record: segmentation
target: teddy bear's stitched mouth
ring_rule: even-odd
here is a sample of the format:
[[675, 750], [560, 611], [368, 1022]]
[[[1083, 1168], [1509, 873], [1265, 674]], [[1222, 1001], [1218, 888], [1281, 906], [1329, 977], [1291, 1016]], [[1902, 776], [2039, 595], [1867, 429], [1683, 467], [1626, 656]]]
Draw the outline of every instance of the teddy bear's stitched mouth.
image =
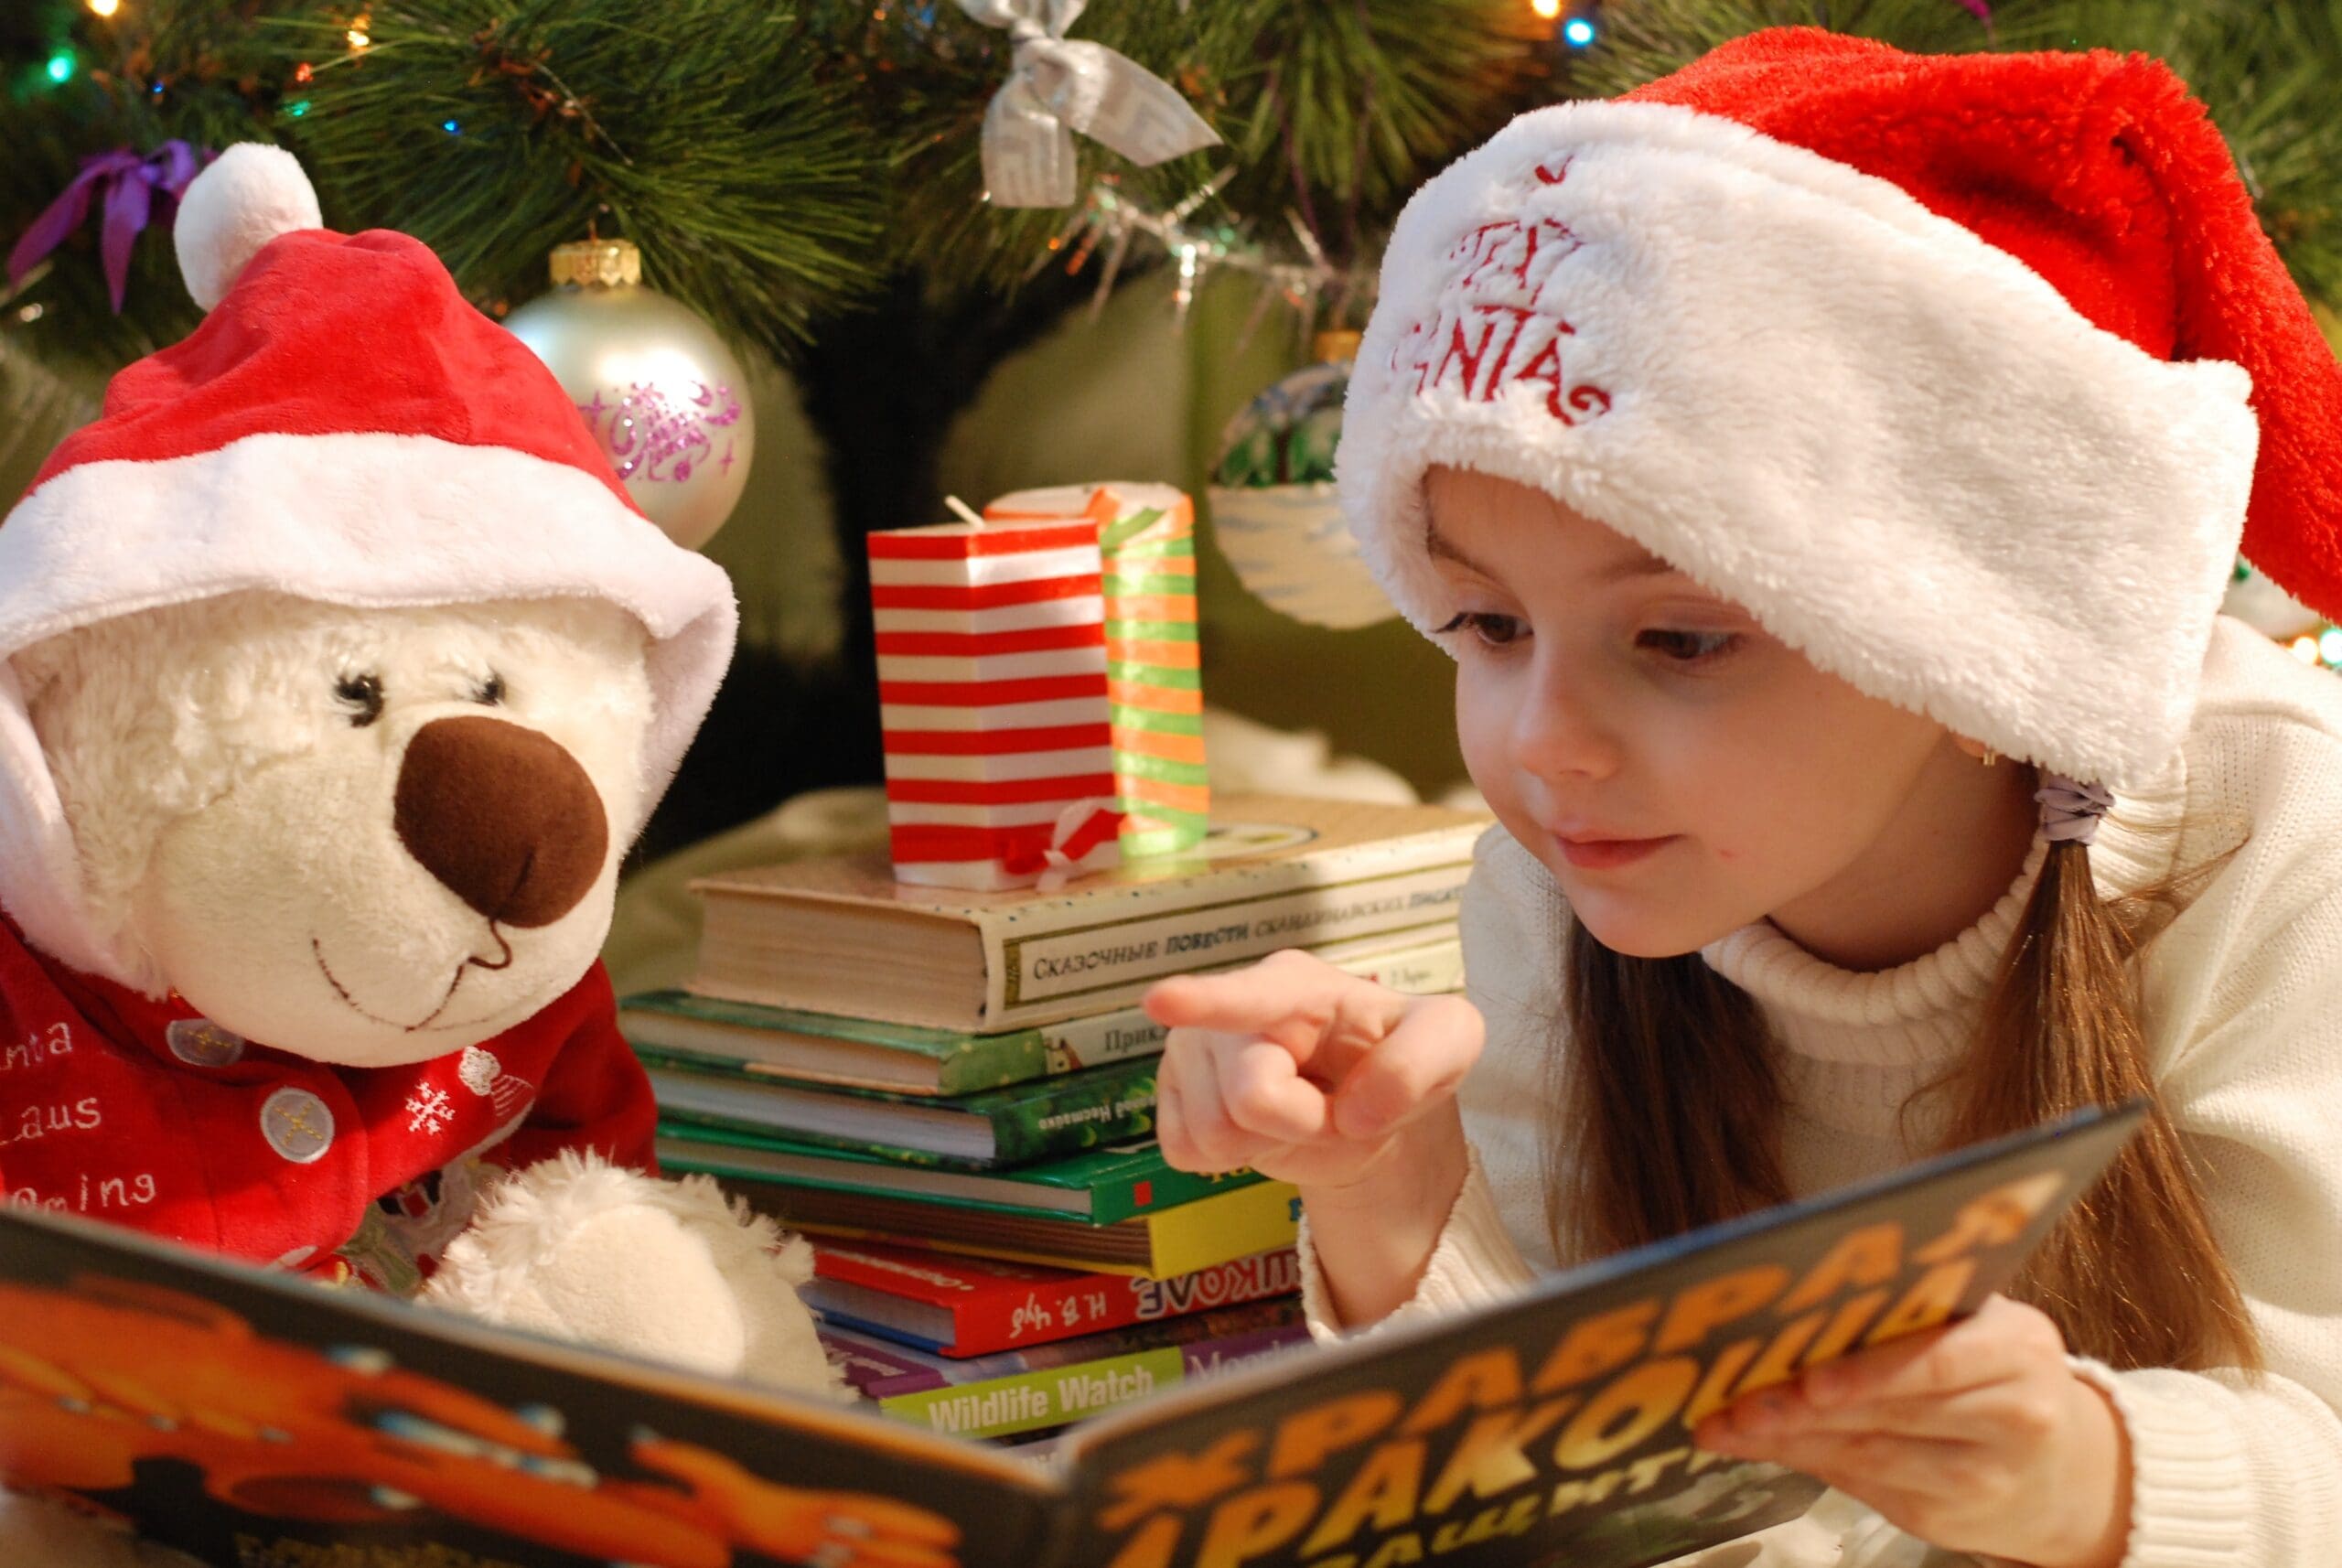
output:
[[[452, 1002], [467, 972], [477, 963], [467, 958], [457, 969], [439, 1004], [422, 1021], [408, 1025], [380, 1017], [359, 1004], [332, 972], [324, 956], [320, 940], [312, 935], [313, 958], [337, 995], [354, 1012], [378, 1025], [409, 1033], [429, 1030]], [[501, 969], [509, 966], [512, 959], [510, 944], [491, 924], [491, 931], [504, 950], [501, 961], [493, 964], [476, 964], [485, 969]], [[436, 1026], [440, 1028], [468, 1027], [478, 1019]]]

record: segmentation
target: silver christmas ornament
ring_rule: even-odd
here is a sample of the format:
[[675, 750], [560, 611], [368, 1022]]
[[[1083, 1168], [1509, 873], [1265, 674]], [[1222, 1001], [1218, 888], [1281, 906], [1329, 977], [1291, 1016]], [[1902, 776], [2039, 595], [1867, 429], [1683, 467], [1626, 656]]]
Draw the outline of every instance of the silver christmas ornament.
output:
[[558, 246], [551, 259], [554, 288], [512, 313], [503, 323], [544, 362], [572, 399], [637, 506], [679, 544], [696, 550], [717, 532], [740, 499], [754, 446], [754, 418], [742, 367], [711, 326], [689, 308], [641, 284], [639, 251], [628, 241], [593, 241]]

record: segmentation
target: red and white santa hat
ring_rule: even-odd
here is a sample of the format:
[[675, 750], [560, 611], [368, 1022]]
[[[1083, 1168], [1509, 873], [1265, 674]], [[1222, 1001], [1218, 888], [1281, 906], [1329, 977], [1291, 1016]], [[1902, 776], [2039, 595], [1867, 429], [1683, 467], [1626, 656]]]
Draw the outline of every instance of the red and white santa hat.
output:
[[182, 272], [208, 318], [183, 342], [124, 369], [110, 383], [102, 418], [66, 439], [0, 526], [0, 905], [42, 949], [81, 968], [104, 972], [103, 944], [88, 919], [73, 846], [8, 657], [40, 639], [108, 618], [256, 588], [360, 608], [594, 596], [623, 607], [647, 628], [655, 713], [643, 762], [646, 813], [667, 785], [706, 712], [733, 650], [738, 616], [727, 577], [716, 564], [675, 544], [633, 506], [563, 387], [522, 343], [467, 303], [433, 252], [402, 233], [326, 231], [311, 186], [289, 153], [248, 144], [231, 147], [188, 187], [175, 225]]
[[2257, 220], [2222, 137], [2167, 67], [2106, 52], [1930, 57], [1803, 27], [1755, 33], [1619, 100], [1567, 103], [1525, 114], [1419, 189], [1398, 221], [1349, 389], [1338, 475], [1348, 518], [1387, 592], [1426, 631], [1453, 612], [1426, 553], [1423, 477], [1429, 465], [1463, 466], [1541, 489], [1743, 604], [1770, 630], [1856, 687], [2058, 774], [2133, 789], [2174, 754], [2191, 714], [2209, 633], [2238, 550], [2312, 607], [2342, 614], [2342, 372]]

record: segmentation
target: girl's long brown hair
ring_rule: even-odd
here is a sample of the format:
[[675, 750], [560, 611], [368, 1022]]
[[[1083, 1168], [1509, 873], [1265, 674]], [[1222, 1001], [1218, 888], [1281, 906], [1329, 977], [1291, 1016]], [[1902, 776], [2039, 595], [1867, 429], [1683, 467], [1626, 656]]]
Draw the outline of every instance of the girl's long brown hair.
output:
[[[1954, 1096], [1945, 1149], [2020, 1130], [2071, 1111], [2142, 1095], [2156, 1101], [2148, 1124], [2032, 1257], [2010, 1294], [2047, 1312], [2074, 1349], [2118, 1368], [2259, 1366], [2258, 1340], [2146, 1062], [2133, 961], [2186, 877], [2112, 905], [2098, 897], [2083, 844], [2053, 843], [1990, 995], [1973, 1047], [1958, 1072], [1925, 1090]], [[1779, 1146], [1782, 1100], [1767, 1029], [1758, 1004], [1695, 954], [1653, 961], [1618, 955], [1571, 922], [1562, 1008], [1573, 1047], [1555, 1058], [1567, 1140], [1550, 1146], [1545, 1191], [1558, 1254], [1588, 1260], [1788, 1199]]]

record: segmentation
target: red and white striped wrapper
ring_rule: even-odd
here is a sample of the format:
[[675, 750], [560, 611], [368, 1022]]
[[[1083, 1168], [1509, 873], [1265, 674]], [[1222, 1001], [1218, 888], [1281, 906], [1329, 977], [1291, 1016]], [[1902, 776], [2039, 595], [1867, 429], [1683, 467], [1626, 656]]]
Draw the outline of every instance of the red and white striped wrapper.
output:
[[1189, 497], [1170, 485], [1117, 480], [1014, 492], [986, 505], [986, 520], [1026, 526], [1045, 519], [1087, 517], [1101, 529], [1105, 628], [1117, 801], [1123, 814], [1120, 843], [1125, 862], [1187, 853], [1204, 840], [1209, 822], [1209, 769], [1203, 729], [1193, 509]]
[[894, 875], [905, 883], [980, 889], [1011, 888], [1116, 864], [1119, 851], [1099, 530], [1094, 519], [982, 526], [955, 523], [868, 535]]

